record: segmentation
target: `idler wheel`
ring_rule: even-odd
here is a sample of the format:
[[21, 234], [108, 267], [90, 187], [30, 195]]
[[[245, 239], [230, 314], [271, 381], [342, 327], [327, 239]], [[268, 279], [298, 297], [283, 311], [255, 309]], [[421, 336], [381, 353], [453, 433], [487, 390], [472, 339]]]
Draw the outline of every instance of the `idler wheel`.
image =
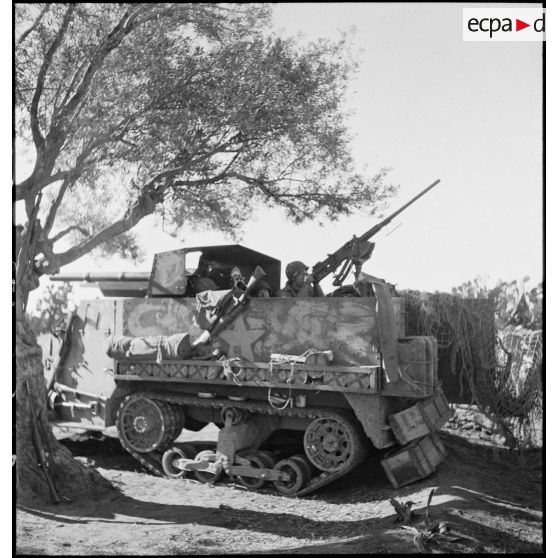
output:
[[304, 435], [304, 447], [306, 455], [312, 464], [320, 470], [328, 472], [334, 472], [342, 468], [351, 461], [360, 448], [361, 442], [358, 431], [351, 422], [340, 416], [315, 419], [307, 428]]
[[[259, 469], [272, 469], [275, 464], [275, 460], [266, 452], [257, 452], [247, 457], [252, 467]], [[235, 480], [240, 484], [252, 490], [259, 489], [265, 484], [266, 480], [261, 478], [251, 477], [235, 476]]]
[[184, 452], [181, 448], [174, 447], [169, 449], [163, 454], [162, 461], [162, 466], [165, 473], [169, 478], [181, 478], [185, 477], [188, 471], [178, 468], [173, 464], [174, 460], [181, 459], [193, 459], [195, 455], [195, 451], [190, 445]]
[[168, 443], [169, 434], [172, 427], [173, 419], [167, 407], [164, 403], [139, 395], [130, 395], [124, 399], [119, 409], [117, 417], [117, 426], [120, 437], [131, 449], [139, 453], [148, 453], [162, 447]]
[[[194, 470], [194, 475], [196, 479], [203, 483], [209, 483], [217, 480], [221, 475], [220, 473], [207, 472], [203, 470]], [[210, 450], [204, 450], [196, 455], [194, 459], [197, 461], [215, 462], [216, 458], [215, 452]]]
[[296, 459], [289, 458], [279, 461], [274, 468], [275, 469], [288, 474], [290, 480], [282, 481], [277, 480], [272, 482], [277, 491], [284, 495], [290, 496], [294, 495], [302, 489], [305, 484], [310, 480], [305, 467]]

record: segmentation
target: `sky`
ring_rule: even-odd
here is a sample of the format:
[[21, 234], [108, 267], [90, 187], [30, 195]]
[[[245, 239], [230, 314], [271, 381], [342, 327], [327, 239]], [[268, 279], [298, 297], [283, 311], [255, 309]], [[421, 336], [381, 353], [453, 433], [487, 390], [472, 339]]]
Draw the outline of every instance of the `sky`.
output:
[[[441, 182], [375, 237], [376, 249], [363, 270], [405, 288], [444, 292], [480, 275], [491, 286], [499, 279], [512, 280], [530, 276], [532, 284], [542, 279], [542, 43], [528, 42], [464, 42], [462, 38], [462, 8], [469, 4], [310, 3], [306, 4], [279, 4], [275, 6], [274, 25], [284, 35], [300, 35], [301, 42], [326, 37], [337, 40], [342, 32], [353, 28], [353, 45], [361, 66], [350, 85], [346, 105], [353, 114], [348, 121], [355, 161], [373, 175], [380, 167], [392, 168], [387, 180], [399, 186], [398, 194], [389, 201], [383, 216], [390, 214], [438, 178]], [[264, 210], [245, 223], [242, 244], [286, 262], [297, 259], [310, 265], [323, 259], [355, 234], [361, 234], [380, 220], [361, 212], [322, 227], [313, 222], [297, 226], [287, 221], [282, 210]], [[149, 217], [136, 227], [147, 255], [139, 265], [121, 260], [94, 262], [87, 256], [67, 266], [63, 271], [96, 269], [113, 270], [150, 269], [153, 253], [186, 246], [230, 243], [230, 239], [214, 231], [197, 233], [185, 228], [180, 238], [171, 238]]]
[[[301, 31], [311, 37], [334, 36], [341, 30], [356, 27], [355, 46], [360, 50], [361, 66], [353, 85], [349, 106], [355, 111], [349, 125], [355, 136], [353, 144], [356, 159], [373, 170], [383, 166], [391, 167], [390, 180], [401, 187], [387, 210], [391, 212], [439, 177], [441, 183], [396, 220], [388, 237], [380, 233], [372, 260], [366, 266], [372, 272], [404, 287], [426, 290], [446, 290], [478, 275], [510, 280], [528, 275], [534, 280], [542, 279], [542, 43], [478, 43], [462, 41], [462, 4], [354, 4], [283, 4], [277, 7], [276, 22], [290, 32]], [[318, 258], [321, 244], [328, 252], [354, 233], [363, 233], [372, 223], [364, 217], [350, 217], [331, 227], [327, 235], [314, 227], [303, 249], [302, 260]]]

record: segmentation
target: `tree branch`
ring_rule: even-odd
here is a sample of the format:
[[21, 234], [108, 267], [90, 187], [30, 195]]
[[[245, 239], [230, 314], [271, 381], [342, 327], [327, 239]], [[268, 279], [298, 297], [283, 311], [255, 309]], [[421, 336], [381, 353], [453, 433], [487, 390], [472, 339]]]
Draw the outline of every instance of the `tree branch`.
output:
[[17, 43], [18, 47], [27, 37], [38, 25], [43, 17], [50, 7], [50, 3], [47, 3], [33, 23], [28, 30], [23, 33], [22, 34], [18, 40]]
[[252, 177], [234, 172], [228, 174], [227, 178], [235, 178], [244, 182], [249, 185], [257, 187], [263, 194], [281, 204], [294, 210], [298, 209], [290, 200], [318, 201], [324, 199], [329, 199], [338, 202], [346, 202], [346, 196], [342, 194], [338, 194], [330, 192], [323, 192], [319, 191], [309, 192], [277, 192], [268, 187], [267, 184], [272, 185], [280, 181], [291, 180], [290, 178], [284, 178], [280, 176], [276, 179], [265, 179]]
[[54, 40], [50, 46], [46, 54], [38, 74], [37, 83], [30, 107], [30, 123], [34, 143], [38, 150], [42, 150], [44, 139], [40, 131], [38, 119], [38, 107], [45, 83], [46, 74], [51, 64], [53, 57], [61, 43], [71, 19], [76, 6], [74, 4], [70, 4], [64, 16], [62, 23]]
[[145, 192], [154, 192], [156, 183], [164, 179], [169, 179], [176, 175], [185, 171], [189, 168], [205, 160], [222, 151], [222, 147], [218, 147], [194, 159], [189, 160], [183, 164], [161, 172], [154, 176], [150, 181], [143, 189]]
[[[19, 184], [15, 185], [15, 200], [20, 201], [26, 199], [32, 191], [36, 192], [41, 190], [47, 186], [61, 180], [66, 180], [70, 179], [74, 182], [83, 170], [85, 160], [93, 150], [102, 145], [114, 141], [121, 141], [131, 144], [123, 139], [129, 125], [140, 113], [138, 112], [122, 119], [114, 128], [114, 130], [123, 127], [118, 134], [113, 137], [111, 135], [113, 131], [100, 136], [88, 143], [77, 157], [75, 166], [73, 168], [50, 175], [44, 176], [38, 180], [34, 173]], [[48, 227], [49, 232], [51, 227]]]
[[16, 270], [16, 283], [20, 283], [24, 276], [30, 268], [35, 256], [35, 243], [33, 239], [37, 240], [40, 229], [40, 223], [37, 218], [42, 198], [42, 193], [40, 193], [35, 200], [25, 200], [32, 208], [30, 213], [28, 213], [28, 220], [23, 236], [20, 236], [20, 248], [17, 255]]
[[[167, 7], [159, 11], [154, 8], [151, 14], [146, 15], [142, 18], [137, 18], [139, 14], [139, 12], [135, 14], [134, 18], [138, 19], [135, 22], [136, 26], [140, 26], [147, 22], [155, 20], [177, 12], [177, 9], [181, 8], [185, 10], [190, 9], [185, 6], [181, 6], [180, 4], [173, 4], [172, 7]], [[157, 6], [165, 6], [165, 3], [160, 3], [156, 4], [153, 4], [152, 7]], [[192, 20], [184, 20], [189, 22]]]
[[59, 191], [50, 209], [43, 229], [45, 237], [48, 237], [54, 223], [54, 221], [57, 211], [61, 204], [66, 191], [70, 184], [70, 179], [65, 179], [61, 186]]
[[87, 66], [86, 60], [79, 65], [79, 66], [75, 71], [69, 86], [68, 87], [60, 106], [55, 108], [55, 115], [58, 115], [60, 108], [64, 106], [68, 101], [77, 84], [79, 77], [83, 72]]
[[222, 172], [210, 178], [201, 179], [193, 180], [180, 180], [174, 181], [173, 186], [200, 186], [206, 184], [213, 184], [231, 177], [231, 174], [228, 172], [235, 162], [239, 156], [242, 150], [238, 150]]
[[61, 108], [59, 112], [59, 118], [62, 123], [70, 114], [76, 110], [79, 104], [86, 94], [94, 76], [106, 58], [134, 28], [134, 23], [139, 14], [146, 9], [146, 5], [140, 4], [132, 13], [126, 12], [122, 17], [118, 23], [106, 37], [101, 42], [98, 48], [84, 72], [80, 82], [73, 96]]
[[56, 273], [59, 268], [77, 259], [86, 254], [103, 243], [133, 228], [140, 220], [154, 211], [157, 201], [148, 193], [141, 196], [126, 212], [122, 218], [107, 227], [92, 237], [86, 240], [80, 244], [62, 253], [54, 254], [54, 261], [50, 261], [45, 265], [40, 265], [39, 270], [40, 274], [45, 274]]
[[267, 196], [279, 204], [288, 207], [293, 211], [297, 210], [296, 206], [291, 202], [284, 199], [292, 196], [283, 195], [273, 191], [264, 184], [267, 183], [272, 183], [272, 181], [251, 177], [235, 172], [230, 174], [231, 177], [242, 181], [252, 186], [255, 186]]
[[36, 191], [40, 190], [52, 184], [61, 180], [66, 180], [82, 171], [77, 166], [69, 170], [60, 171], [52, 175], [45, 177], [38, 181], [33, 180], [36, 178], [32, 175], [19, 184], [15, 186], [15, 200], [20, 201], [26, 199], [31, 192], [32, 189]]
[[55, 235], [50, 241], [53, 244], [71, 232], [75, 230], [81, 233], [82, 235], [86, 236], [90, 233], [82, 227], [81, 227], [77, 225], [72, 225], [60, 232]]

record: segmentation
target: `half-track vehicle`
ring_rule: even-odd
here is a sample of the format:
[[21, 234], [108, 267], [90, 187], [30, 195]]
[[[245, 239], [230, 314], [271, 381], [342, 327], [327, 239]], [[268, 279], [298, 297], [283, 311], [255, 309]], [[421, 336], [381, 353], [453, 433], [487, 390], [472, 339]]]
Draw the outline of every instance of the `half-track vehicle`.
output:
[[[260, 489], [268, 482], [283, 495], [305, 495], [339, 478], [361, 464], [372, 446], [387, 452], [382, 465], [394, 487], [432, 474], [445, 454], [436, 432], [451, 415], [438, 379], [436, 338], [406, 335], [404, 299], [393, 296], [393, 290], [387, 282], [362, 273], [360, 267], [374, 248], [365, 237], [356, 238], [345, 245], [344, 260], [356, 265], [357, 280], [351, 288], [342, 287], [325, 297], [257, 297], [255, 288], [264, 277], [273, 296], [279, 292], [282, 266], [279, 260], [239, 245], [186, 248], [157, 254], [150, 273], [59, 274], [54, 280], [95, 282], [106, 298], [82, 301], [58, 336], [43, 345], [50, 406], [59, 424], [97, 431], [115, 425], [123, 447], [151, 472], [175, 478], [192, 477], [202, 482], [214, 482], [224, 476], [250, 489]], [[219, 430], [216, 448], [199, 451], [194, 445], [175, 442], [184, 429], [196, 432], [212, 422]], [[228, 296], [228, 309], [212, 303], [212, 296], [231, 292], [231, 271], [250, 277], [239, 296]], [[331, 261], [314, 265], [314, 272], [339, 268]], [[131, 348], [138, 339], [148, 349], [134, 354]], [[193, 268], [189, 258], [197, 256]]]

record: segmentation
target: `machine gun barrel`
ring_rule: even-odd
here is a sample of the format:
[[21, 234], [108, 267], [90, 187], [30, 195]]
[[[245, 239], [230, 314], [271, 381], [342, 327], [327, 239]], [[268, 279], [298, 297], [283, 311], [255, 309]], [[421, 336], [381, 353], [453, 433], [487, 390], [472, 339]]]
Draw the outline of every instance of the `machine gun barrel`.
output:
[[363, 262], [367, 260], [371, 255], [374, 245], [375, 244], [367, 242], [393, 220], [397, 216], [407, 208], [439, 183], [439, 178], [430, 185], [393, 213], [372, 227], [359, 237], [355, 236], [333, 253], [323, 260], [313, 266], [314, 283], [317, 283], [330, 274], [336, 271], [339, 266], [343, 264], [341, 271], [335, 277], [334, 285], [339, 287], [348, 275], [353, 263], [359, 272]]
[[416, 201], [430, 190], [436, 186], [440, 182], [439, 178], [430, 185], [397, 210], [379, 223], [374, 226], [358, 238], [359, 241], [363, 241], [368, 240], [374, 236], [382, 229], [387, 225], [397, 216]]

